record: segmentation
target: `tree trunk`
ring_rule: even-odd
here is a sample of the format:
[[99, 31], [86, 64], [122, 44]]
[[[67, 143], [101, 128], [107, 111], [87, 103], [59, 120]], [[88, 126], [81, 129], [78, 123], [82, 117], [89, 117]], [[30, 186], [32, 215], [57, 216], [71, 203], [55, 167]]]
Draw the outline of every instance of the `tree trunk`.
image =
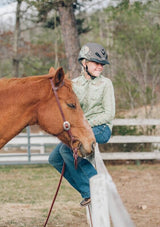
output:
[[80, 66], [78, 63], [78, 56], [80, 49], [80, 45], [77, 28], [76, 25], [75, 15], [74, 14], [72, 4], [67, 4], [65, 5], [64, 3], [60, 5], [59, 4], [58, 9], [60, 17], [61, 29], [64, 41], [66, 55], [68, 62], [68, 66], [69, 70], [70, 78], [74, 78], [80, 75]]
[[13, 53], [13, 73], [15, 77], [19, 77], [19, 68], [20, 60], [18, 52], [19, 45], [20, 35], [20, 9], [22, 1], [23, 0], [17, 0], [16, 16], [16, 21], [14, 35]]

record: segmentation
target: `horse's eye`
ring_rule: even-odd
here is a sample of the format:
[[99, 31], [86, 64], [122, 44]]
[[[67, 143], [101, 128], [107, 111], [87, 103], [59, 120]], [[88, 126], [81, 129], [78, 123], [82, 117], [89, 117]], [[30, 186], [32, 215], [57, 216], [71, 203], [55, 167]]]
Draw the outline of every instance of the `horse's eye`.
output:
[[76, 104], [71, 103], [67, 103], [67, 106], [73, 109], [77, 108], [76, 107]]

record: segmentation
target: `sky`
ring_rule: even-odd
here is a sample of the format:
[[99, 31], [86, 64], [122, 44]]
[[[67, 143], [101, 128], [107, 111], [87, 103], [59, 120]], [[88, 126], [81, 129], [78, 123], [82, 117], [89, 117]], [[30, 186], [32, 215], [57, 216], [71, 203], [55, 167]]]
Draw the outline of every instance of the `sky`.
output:
[[[91, 0], [93, 1], [87, 4], [89, 8], [90, 5], [94, 5], [94, 7], [97, 7], [97, 4], [98, 6], [100, 1], [100, 5], [105, 6], [107, 6], [109, 4], [107, 3], [111, 1], [111, 0], [102, 0], [104, 1], [100, 0]], [[16, 1], [14, 0], [8, 0], [8, 1], [6, 0], [0, 0], [0, 9], [2, 6], [2, 8], [7, 6], [8, 4], [8, 2]], [[115, 1], [117, 0], [112, 0], [113, 1], [111, 2]]]
[[0, 0], [0, 23], [1, 29], [4, 23], [6, 28], [7, 28], [13, 25], [14, 25], [15, 21], [15, 17], [16, 3], [6, 4], [7, 5], [2, 5], [2, 1], [4, 0]]
[[[15, 16], [16, 6], [16, 2], [13, 2], [9, 4], [6, 2], [16, 1], [14, 0], [0, 0], [0, 27], [2, 31], [4, 27], [8, 30], [9, 27], [14, 26], [15, 22]], [[117, 0], [93, 0], [90, 2], [86, 3], [86, 10], [89, 11], [94, 10], [96, 9], [105, 7], [106, 8], [110, 3], [113, 4], [117, 2]], [[135, 1], [137, 1], [144, 2], [148, 0], [130, 0], [131, 3]]]
[[[15, 23], [15, 16], [16, 6], [16, 2], [14, 2], [9, 4], [6, 2], [10, 2], [15, 0], [0, 0], [0, 26], [2, 30], [5, 25], [6, 30], [10, 27], [14, 25]], [[88, 2], [86, 5], [86, 8], [88, 11], [97, 9], [100, 5], [101, 8], [106, 7], [111, 0], [96, 0], [92, 0], [92, 2]], [[116, 1], [114, 0], [112, 0], [112, 1]]]
[[0, 7], [4, 7], [9, 4], [7, 3], [9, 2], [13, 2], [17, 0], [0, 0]]

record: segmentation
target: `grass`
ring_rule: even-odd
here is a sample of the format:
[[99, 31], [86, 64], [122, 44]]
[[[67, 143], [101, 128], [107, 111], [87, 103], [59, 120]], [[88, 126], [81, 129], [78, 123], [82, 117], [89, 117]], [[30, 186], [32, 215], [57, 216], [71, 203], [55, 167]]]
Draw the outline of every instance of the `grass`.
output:
[[[0, 166], [0, 209], [6, 206], [6, 212], [2, 218], [0, 213], [0, 227], [5, 222], [5, 226], [25, 226], [29, 227], [38, 226], [44, 226], [38, 223], [40, 222], [43, 223], [46, 218], [54, 195], [59, 181], [60, 175], [54, 168], [48, 165], [35, 165], [31, 166], [26, 165], [26, 166]], [[78, 217], [84, 219], [85, 223], [86, 221], [85, 209], [80, 208], [79, 204], [81, 197], [68, 183], [64, 178], [61, 185], [61, 186], [55, 205], [54, 219], [56, 223], [52, 226], [58, 226], [58, 223], [63, 223], [63, 219], [67, 218], [65, 214], [66, 212], [71, 219], [71, 220]], [[13, 210], [13, 215], [18, 216], [17, 218], [8, 218], [6, 214], [9, 210]], [[64, 215], [61, 215], [61, 208], [65, 209]], [[34, 211], [35, 215], [30, 214], [29, 210]], [[20, 218], [18, 214], [20, 212], [22, 212], [22, 216]], [[8, 204], [10, 208], [7, 207]], [[28, 217], [26, 221], [26, 216]]]
[[[41, 165], [43, 166], [36, 165], [38, 166], [12, 166], [0, 167], [0, 176], [1, 186], [0, 201], [11, 202], [25, 202], [23, 203], [31, 202], [33, 203], [43, 201], [48, 199], [53, 196], [54, 193], [59, 181], [60, 175], [55, 169], [51, 167], [46, 165]], [[76, 194], [76, 192], [73, 192], [71, 187], [68, 187], [68, 183], [67, 183], [64, 178], [61, 187], [60, 194], [63, 194], [63, 191], [69, 195], [73, 193]]]
[[[54, 168], [49, 165], [26, 165], [22, 166], [0, 166], [0, 227], [38, 227], [43, 226], [47, 217], [49, 209], [59, 181], [60, 175]], [[159, 217], [158, 211], [159, 205], [159, 181], [160, 167], [158, 163], [157, 164], [131, 165], [108, 165], [107, 168], [113, 179], [122, 198], [123, 198], [124, 204], [132, 216], [132, 217], [135, 222], [137, 227], [147, 226], [160, 226], [158, 221]], [[47, 227], [88, 227], [86, 216], [86, 209], [80, 207], [79, 202], [81, 201], [81, 197], [79, 193], [71, 187], [67, 181], [63, 179], [61, 187], [50, 217], [49, 222]], [[142, 210], [139, 208], [139, 204], [147, 204], [147, 210]]]

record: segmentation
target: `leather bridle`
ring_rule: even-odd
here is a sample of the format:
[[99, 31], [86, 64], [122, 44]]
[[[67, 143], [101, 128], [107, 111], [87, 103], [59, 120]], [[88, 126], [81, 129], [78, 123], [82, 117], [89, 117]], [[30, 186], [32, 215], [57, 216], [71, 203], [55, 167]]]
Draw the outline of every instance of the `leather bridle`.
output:
[[[63, 119], [63, 127], [64, 131], [66, 131], [70, 137], [71, 139], [71, 147], [73, 151], [73, 155], [74, 159], [75, 168], [77, 168], [78, 149], [79, 149], [78, 147], [74, 148], [73, 147], [73, 142], [77, 141], [80, 142], [79, 140], [75, 139], [71, 132], [70, 125], [71, 124], [67, 121], [66, 120], [60, 104], [60, 102], [57, 94], [57, 90], [64, 85], [64, 80], [59, 87], [55, 87], [53, 82], [51, 77], [50, 80], [50, 81], [52, 88], [53, 91], [59, 108], [61, 115]], [[46, 227], [47, 224], [52, 210], [54, 204], [60, 187], [65, 170], [65, 161], [63, 164], [60, 180], [55, 194], [49, 211], [47, 218], [45, 222], [44, 227]], [[91, 213], [90, 216], [91, 218]], [[90, 210], [89, 211], [90, 213]]]
[[63, 86], [64, 85], [64, 81], [62, 81], [61, 85], [59, 87], [55, 87], [54, 83], [53, 82], [52, 78], [49, 79], [52, 87], [52, 89], [54, 93], [56, 100], [58, 106], [63, 120], [63, 127], [64, 131], [66, 131], [71, 139], [71, 147], [73, 151], [73, 155], [74, 159], [75, 168], [77, 168], [77, 164], [78, 152], [79, 147], [74, 148], [73, 145], [74, 142], [76, 141], [80, 142], [77, 138], [76, 140], [72, 134], [70, 124], [68, 121], [66, 121], [61, 105], [58, 97], [57, 90]]

